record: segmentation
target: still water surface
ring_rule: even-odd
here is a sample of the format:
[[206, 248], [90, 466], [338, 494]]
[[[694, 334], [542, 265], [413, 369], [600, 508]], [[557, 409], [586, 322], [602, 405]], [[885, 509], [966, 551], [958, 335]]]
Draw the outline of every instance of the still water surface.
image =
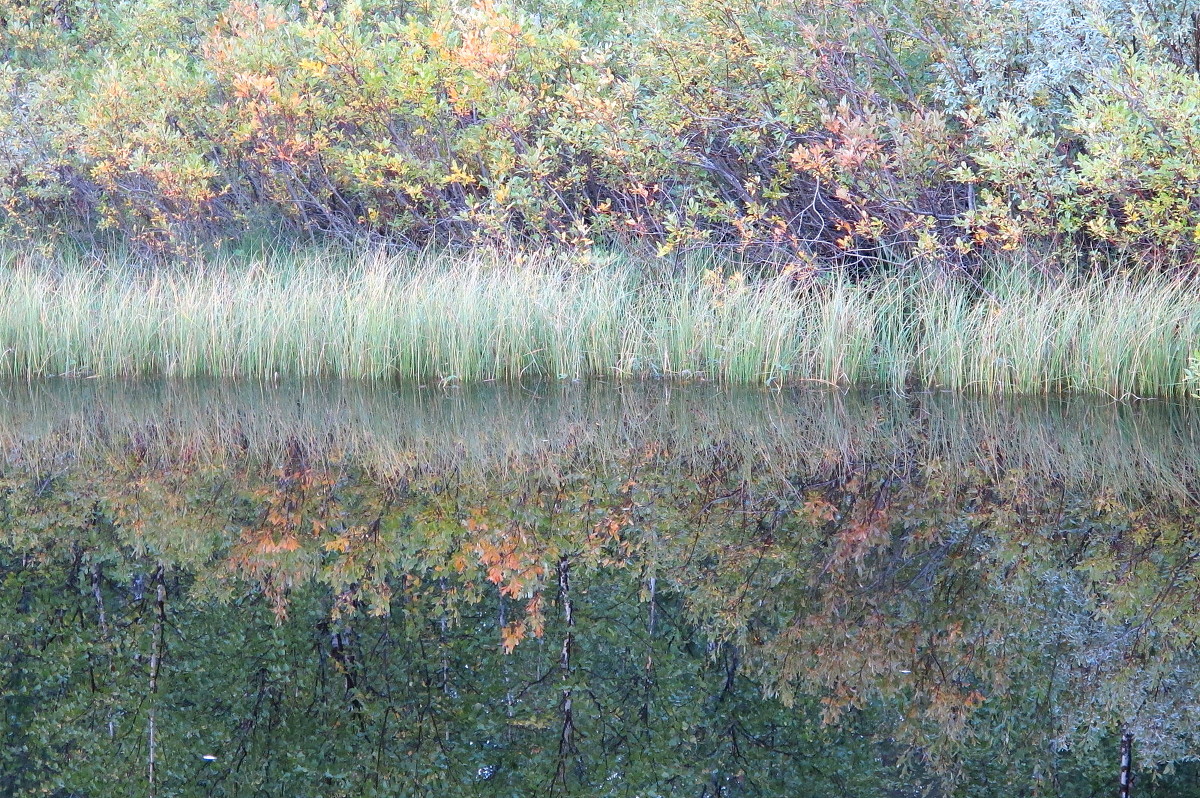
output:
[[1200, 752], [1200, 529], [1200, 416], [1183, 404], [1113, 404], [1101, 399], [978, 400], [930, 393], [911, 396], [570, 387], [402, 392], [321, 386], [257, 387], [64, 385], [0, 387], [0, 796], [875, 796], [1116, 795], [1122, 735], [1133, 737], [1137, 795], [1200, 796], [1195, 758]]

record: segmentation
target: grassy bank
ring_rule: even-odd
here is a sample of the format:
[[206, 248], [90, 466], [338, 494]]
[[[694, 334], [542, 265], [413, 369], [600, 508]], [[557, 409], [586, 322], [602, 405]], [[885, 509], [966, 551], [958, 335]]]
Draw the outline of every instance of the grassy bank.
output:
[[668, 274], [628, 260], [585, 265], [547, 257], [517, 259], [499, 253], [391, 258], [374, 252], [352, 256], [311, 252], [281, 254], [253, 262], [222, 262], [185, 270], [142, 270], [134, 263], [46, 265], [9, 255], [0, 270], [0, 376], [11, 377], [328, 378], [436, 383], [541, 378], [577, 379], [658, 377], [769, 385], [808, 381], [838, 384], [924, 385], [980, 393], [1082, 391], [1120, 396], [1181, 394], [1189, 355], [1200, 340], [1200, 286], [1160, 277], [1132, 280], [1092, 277], [1050, 282], [1012, 268], [999, 270], [981, 284], [934, 283], [916, 277], [798, 281], [788, 275], [758, 281], [698, 262]]

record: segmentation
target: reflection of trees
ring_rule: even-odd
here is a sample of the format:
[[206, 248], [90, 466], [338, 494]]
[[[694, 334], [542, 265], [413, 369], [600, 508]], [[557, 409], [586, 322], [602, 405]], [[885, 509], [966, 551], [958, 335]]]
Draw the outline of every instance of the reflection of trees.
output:
[[384, 478], [357, 458], [295, 440], [267, 459], [244, 447], [189, 448], [168, 435], [153, 447], [120, 434], [48, 472], [17, 458], [0, 479], [0, 630], [0, 705], [9, 719], [0, 756], [0, 789], [17, 795], [64, 781], [59, 795], [116, 795], [112, 773], [145, 786], [152, 721], [157, 794], [392, 795], [396, 794], [785, 795], [903, 794], [914, 786], [988, 796], [1000, 788], [1082, 796], [1113, 782], [1119, 733], [1133, 733], [1143, 766], [1183, 759], [1194, 750], [1197, 607], [1194, 507], [1180, 490], [1115, 492], [1009, 457], [998, 439], [958, 459], [931, 446], [932, 427], [916, 425], [882, 443], [845, 442], [837, 454], [781, 459], [786, 443], [766, 438], [750, 449], [711, 433], [705, 447], [627, 428], [619, 445], [571, 446], [473, 469], [460, 460]]
[[[920, 479], [864, 478], [855, 492], [828, 486], [806, 504], [827, 500], [839, 508], [836, 520], [804, 519], [805, 506], [771, 534], [771, 547], [762, 547], [760, 535], [707, 547], [696, 571], [674, 568], [696, 623], [742, 645], [748, 666], [771, 693], [790, 703], [798, 695], [819, 696], [828, 721], [881, 702], [894, 707], [900, 735], [951, 759], [959, 742], [977, 745], [982, 730], [1040, 749], [1087, 746], [1120, 726], [1142, 739], [1145, 757], [1185, 757], [1193, 748], [1195, 660], [1195, 543], [1193, 509], [1169, 502], [1153, 507], [1098, 506], [1093, 495], [1068, 495], [1061, 487], [1016, 480], [967, 488], [958, 483], [954, 500], [944, 500], [946, 481], [927, 463]], [[729, 579], [689, 590], [715, 572]], [[695, 541], [716, 540], [706, 525]]]

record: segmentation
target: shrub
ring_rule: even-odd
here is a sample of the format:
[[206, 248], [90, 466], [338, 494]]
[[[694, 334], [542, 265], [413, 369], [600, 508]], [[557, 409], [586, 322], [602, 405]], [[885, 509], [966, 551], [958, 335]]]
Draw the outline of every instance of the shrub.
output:
[[586, 247], [601, 243], [650, 248], [662, 255], [717, 245], [803, 268], [827, 262], [977, 268], [987, 251], [1070, 239], [1076, 246], [1124, 252], [1153, 263], [1190, 259], [1195, 252], [1192, 135], [1200, 18], [1160, 2], [1135, 15], [1129, 3], [951, 3], [946, 0], [869, 0], [849, 5], [822, 0], [798, 6], [777, 0], [681, 0], [673, 4], [547, 0], [453, 4], [309, 0], [289, 7], [243, 1], [184, 0], [182, 8], [155, 0], [52, 5], [0, 0], [0, 229], [25, 240], [112, 236], [151, 251], [193, 253], [264, 228], [409, 246], [440, 242]]

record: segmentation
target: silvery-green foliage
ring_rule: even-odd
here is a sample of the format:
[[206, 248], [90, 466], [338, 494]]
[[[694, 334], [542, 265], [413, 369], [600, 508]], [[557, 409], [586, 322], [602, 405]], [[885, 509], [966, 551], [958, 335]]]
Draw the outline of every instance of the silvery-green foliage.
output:
[[1143, 37], [1147, 46], [1159, 51], [1178, 66], [1200, 72], [1200, 2], [1196, 0], [1154, 0], [1138, 6], [1139, 19], [1144, 33]]
[[1200, 0], [985, 0], [965, 5], [960, 30], [940, 32], [943, 49], [935, 93], [953, 110], [975, 106], [989, 116], [1007, 104], [1018, 110], [1022, 121], [1040, 130], [1054, 128], [1068, 117], [1072, 103], [1100, 87], [1123, 56], [1137, 52], [1197, 70], [1200, 64]]
[[65, 109], [63, 81], [55, 74], [34, 75], [10, 64], [0, 64], [0, 207], [18, 217], [17, 226], [29, 225], [41, 220], [35, 218], [69, 197], [70, 192], [64, 181], [67, 164], [59, 142], [68, 138], [71, 124]]

